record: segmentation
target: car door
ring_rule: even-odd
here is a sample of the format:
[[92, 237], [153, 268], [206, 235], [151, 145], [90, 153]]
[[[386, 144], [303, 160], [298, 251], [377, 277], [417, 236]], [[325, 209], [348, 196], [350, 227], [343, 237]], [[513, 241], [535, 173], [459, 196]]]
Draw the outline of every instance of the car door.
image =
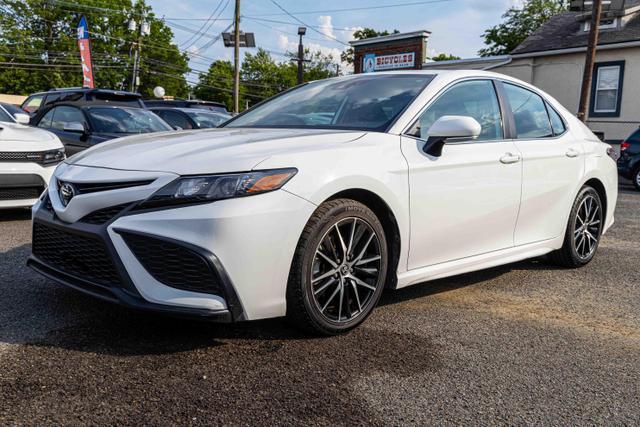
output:
[[[421, 114], [408, 133], [401, 137], [401, 149], [409, 165], [410, 215], [411, 229], [408, 268], [413, 269], [464, 258], [513, 247], [513, 236], [519, 208], [521, 185], [521, 170], [520, 157], [514, 143], [506, 139], [503, 116], [505, 112], [499, 101], [494, 81], [486, 79], [475, 79], [455, 83], [438, 96]], [[446, 115], [471, 116], [481, 124], [481, 133], [477, 141], [448, 143], [444, 146], [441, 157], [434, 157], [422, 151], [427, 137], [429, 127], [439, 118]]]
[[563, 234], [566, 227], [566, 220], [575, 196], [575, 190], [584, 172], [584, 150], [580, 141], [575, 140], [559, 114], [538, 94], [524, 87], [502, 81], [506, 100], [513, 115], [513, 123], [515, 127], [515, 144], [523, 158], [523, 178], [521, 207], [514, 237], [516, 246], [552, 239]]

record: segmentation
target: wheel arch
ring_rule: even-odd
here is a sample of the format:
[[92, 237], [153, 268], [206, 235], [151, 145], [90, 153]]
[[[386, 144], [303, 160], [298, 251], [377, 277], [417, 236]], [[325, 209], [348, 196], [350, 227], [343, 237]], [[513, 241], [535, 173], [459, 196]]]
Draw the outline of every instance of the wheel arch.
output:
[[391, 208], [382, 197], [372, 191], [360, 188], [353, 188], [340, 191], [327, 198], [323, 203], [331, 200], [340, 199], [351, 199], [363, 204], [373, 211], [381, 222], [389, 244], [389, 255], [386, 287], [395, 289], [397, 282], [397, 270], [400, 258], [401, 247], [402, 239], [400, 230], [396, 216]]
[[600, 179], [594, 177], [587, 180], [582, 186], [589, 186], [593, 188], [598, 194], [601, 200], [603, 207], [603, 221], [607, 219], [608, 208], [607, 193], [606, 188], [604, 184]]

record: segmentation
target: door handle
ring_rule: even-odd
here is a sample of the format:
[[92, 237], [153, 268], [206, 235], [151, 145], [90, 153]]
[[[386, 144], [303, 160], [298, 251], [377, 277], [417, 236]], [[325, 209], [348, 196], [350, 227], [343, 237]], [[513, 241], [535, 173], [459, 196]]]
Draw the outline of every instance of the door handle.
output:
[[500, 158], [500, 162], [504, 164], [511, 164], [519, 162], [521, 160], [521, 156], [517, 154], [507, 153], [505, 155]]
[[565, 153], [567, 157], [572, 158], [578, 157], [580, 154], [580, 152], [573, 148], [569, 148]]

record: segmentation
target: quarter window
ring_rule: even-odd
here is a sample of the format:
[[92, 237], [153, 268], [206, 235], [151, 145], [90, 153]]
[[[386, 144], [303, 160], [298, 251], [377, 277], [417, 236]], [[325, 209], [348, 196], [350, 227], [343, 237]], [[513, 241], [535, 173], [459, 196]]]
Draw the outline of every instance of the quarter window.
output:
[[564, 133], [566, 129], [565, 125], [562, 119], [558, 113], [547, 103], [547, 108], [553, 130], [554, 136], [560, 135]]
[[477, 141], [499, 140], [504, 139], [501, 113], [495, 89], [492, 82], [488, 80], [474, 80], [459, 83], [449, 89], [434, 102], [420, 117], [410, 133], [422, 139], [427, 139], [429, 128], [440, 118], [448, 115], [467, 116], [476, 119], [481, 126], [481, 133]]
[[592, 89], [591, 104], [591, 115], [596, 116], [619, 116], [620, 112], [620, 105], [624, 67], [624, 61], [618, 62], [596, 64]]
[[505, 92], [513, 113], [516, 130], [516, 139], [523, 139], [542, 138], [554, 136], [550, 121], [544, 101], [540, 96], [529, 90], [508, 83], [504, 83]]

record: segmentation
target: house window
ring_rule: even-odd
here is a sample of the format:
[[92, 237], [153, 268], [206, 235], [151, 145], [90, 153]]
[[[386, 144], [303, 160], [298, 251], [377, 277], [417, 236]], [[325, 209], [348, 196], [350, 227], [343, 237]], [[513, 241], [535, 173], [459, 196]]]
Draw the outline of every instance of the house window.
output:
[[[612, 18], [608, 19], [602, 19], [598, 27], [600, 30], [605, 29], [613, 29], [617, 28], [618, 24], [618, 19], [616, 18]], [[584, 24], [584, 31], [586, 32], [590, 31], [591, 23], [590, 21], [586, 21]]]
[[615, 61], [617, 62], [596, 63], [594, 67], [594, 73], [592, 87], [590, 116], [599, 117], [619, 117], [624, 73], [624, 61]]

